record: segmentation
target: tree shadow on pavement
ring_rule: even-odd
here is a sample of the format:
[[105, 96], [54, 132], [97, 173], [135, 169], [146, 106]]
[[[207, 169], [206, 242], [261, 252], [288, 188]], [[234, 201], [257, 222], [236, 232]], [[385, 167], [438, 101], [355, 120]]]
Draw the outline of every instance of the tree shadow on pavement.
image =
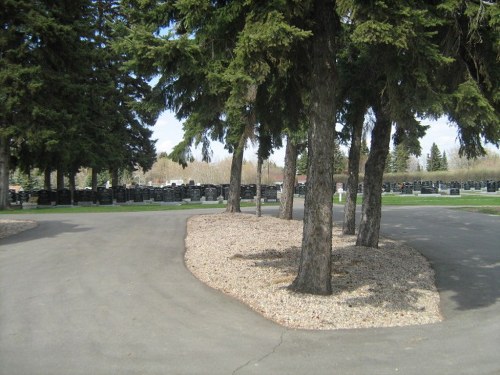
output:
[[14, 234], [4, 238], [0, 239], [0, 248], [5, 245], [11, 245], [19, 243], [33, 241], [42, 238], [46, 238], [55, 237], [63, 233], [72, 233], [88, 231], [89, 228], [76, 224], [60, 221], [48, 221], [42, 220], [37, 222], [37, 226], [33, 228]]

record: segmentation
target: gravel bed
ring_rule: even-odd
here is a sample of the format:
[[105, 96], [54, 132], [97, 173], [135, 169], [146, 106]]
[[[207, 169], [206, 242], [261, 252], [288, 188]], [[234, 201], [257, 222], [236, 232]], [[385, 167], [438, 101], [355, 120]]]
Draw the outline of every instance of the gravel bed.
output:
[[287, 289], [297, 274], [302, 234], [302, 221], [286, 221], [267, 216], [259, 218], [252, 214], [224, 214], [193, 216], [188, 222], [185, 261], [188, 268], [198, 279], [210, 286], [240, 300], [262, 315], [286, 327], [298, 329], [341, 329], [403, 326], [436, 323], [442, 320], [439, 308], [439, 295], [434, 284], [434, 273], [427, 260], [415, 250], [397, 241], [381, 239], [378, 249], [355, 246], [356, 237], [342, 235], [340, 228], [334, 227], [332, 284], [334, 293], [330, 296], [318, 296], [295, 293]]

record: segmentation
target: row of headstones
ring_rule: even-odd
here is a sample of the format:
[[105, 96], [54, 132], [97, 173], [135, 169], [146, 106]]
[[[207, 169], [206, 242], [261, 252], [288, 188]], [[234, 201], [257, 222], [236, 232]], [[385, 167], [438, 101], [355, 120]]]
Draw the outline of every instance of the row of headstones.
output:
[[[14, 204], [21, 204], [25, 202], [29, 202], [31, 197], [36, 197], [37, 205], [48, 206], [54, 204], [58, 205], [87, 204], [91, 204], [110, 205], [114, 203], [139, 202], [149, 201], [158, 202], [180, 202], [186, 199], [196, 202], [202, 201], [202, 197], [206, 201], [216, 201], [220, 198], [227, 200], [229, 193], [229, 185], [203, 185], [199, 186], [182, 185], [178, 186], [171, 186], [160, 188], [129, 188], [119, 187], [107, 189], [100, 186], [96, 192], [87, 189], [83, 190], [75, 190], [72, 200], [70, 189], [54, 190], [22, 191], [17, 193], [13, 190], [10, 191], [11, 201]], [[253, 199], [256, 194], [256, 185], [241, 185], [241, 199]], [[262, 197], [267, 200], [277, 200], [277, 187], [262, 185]]]
[[[500, 188], [500, 181], [488, 180], [486, 181], [467, 181], [463, 182], [453, 181], [449, 182], [437, 181], [420, 181], [397, 183], [384, 182], [382, 186], [384, 192], [391, 192], [405, 194], [412, 194], [416, 191], [422, 194], [437, 194], [441, 190], [449, 190], [449, 195], [459, 195], [461, 189], [468, 191], [473, 189], [476, 190], [490, 192], [497, 192]], [[307, 189], [307, 184], [299, 184], [295, 186], [294, 193], [300, 196], [305, 196]], [[358, 184], [358, 193], [363, 194], [363, 184]], [[346, 184], [342, 183], [343, 191], [346, 191]]]
[[[497, 192], [500, 188], [500, 181], [489, 180], [485, 181], [467, 181], [463, 182], [455, 181], [448, 182], [438, 181], [419, 181], [399, 183], [393, 183], [385, 182], [383, 185], [383, 192], [392, 192], [406, 194], [413, 194], [414, 190], [423, 194], [437, 194], [441, 190], [449, 190], [450, 195], [459, 195], [461, 189], [468, 191], [473, 189], [480, 191], [484, 190], [487, 192]], [[363, 187], [361, 183], [358, 187], [358, 192], [362, 192]]]

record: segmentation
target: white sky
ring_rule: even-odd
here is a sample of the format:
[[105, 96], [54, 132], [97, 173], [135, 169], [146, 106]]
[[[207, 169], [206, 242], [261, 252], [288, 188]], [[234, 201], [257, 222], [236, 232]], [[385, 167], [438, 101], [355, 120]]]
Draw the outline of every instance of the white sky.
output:
[[[428, 130], [426, 136], [420, 140], [422, 148], [422, 155], [420, 158], [421, 165], [425, 165], [425, 155], [430, 152], [432, 143], [436, 143], [441, 152], [445, 151], [449, 155], [450, 151], [458, 147], [457, 134], [457, 127], [449, 124], [446, 118], [442, 118], [436, 121], [425, 120], [421, 123], [432, 126]], [[176, 144], [182, 140], [183, 134], [182, 125], [171, 112], [165, 112], [159, 118], [153, 129], [153, 139], [157, 139], [156, 148], [158, 152], [170, 152]], [[212, 161], [216, 162], [226, 158], [230, 155], [219, 142], [212, 142], [213, 157]], [[270, 160], [280, 166], [284, 166], [284, 148], [274, 151], [270, 158]], [[256, 150], [250, 146], [245, 151], [244, 159], [248, 160], [256, 160]], [[194, 151], [195, 158], [201, 159], [201, 153]]]

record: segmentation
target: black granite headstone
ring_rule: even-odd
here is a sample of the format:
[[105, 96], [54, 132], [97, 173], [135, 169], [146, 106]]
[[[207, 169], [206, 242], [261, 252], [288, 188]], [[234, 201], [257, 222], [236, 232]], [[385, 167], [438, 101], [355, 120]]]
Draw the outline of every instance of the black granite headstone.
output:
[[166, 187], [164, 188], [163, 189], [163, 198], [164, 202], [174, 202], [175, 200], [175, 192], [174, 188], [170, 187]]
[[57, 205], [70, 205], [72, 204], [71, 199], [71, 191], [68, 189], [61, 189], [57, 191]]
[[190, 192], [191, 201], [198, 202], [201, 200], [201, 189], [199, 188], [192, 188], [191, 187]]
[[40, 190], [37, 192], [38, 200], [38, 205], [49, 206], [51, 205], [51, 192], [48, 190]]
[[206, 187], [205, 190], [205, 197], [206, 201], [216, 201], [217, 199], [217, 189], [214, 187]]
[[113, 190], [111, 189], [107, 189], [103, 188], [105, 189], [99, 189], [98, 192], [98, 201], [100, 205], [112, 205], [113, 203]]

